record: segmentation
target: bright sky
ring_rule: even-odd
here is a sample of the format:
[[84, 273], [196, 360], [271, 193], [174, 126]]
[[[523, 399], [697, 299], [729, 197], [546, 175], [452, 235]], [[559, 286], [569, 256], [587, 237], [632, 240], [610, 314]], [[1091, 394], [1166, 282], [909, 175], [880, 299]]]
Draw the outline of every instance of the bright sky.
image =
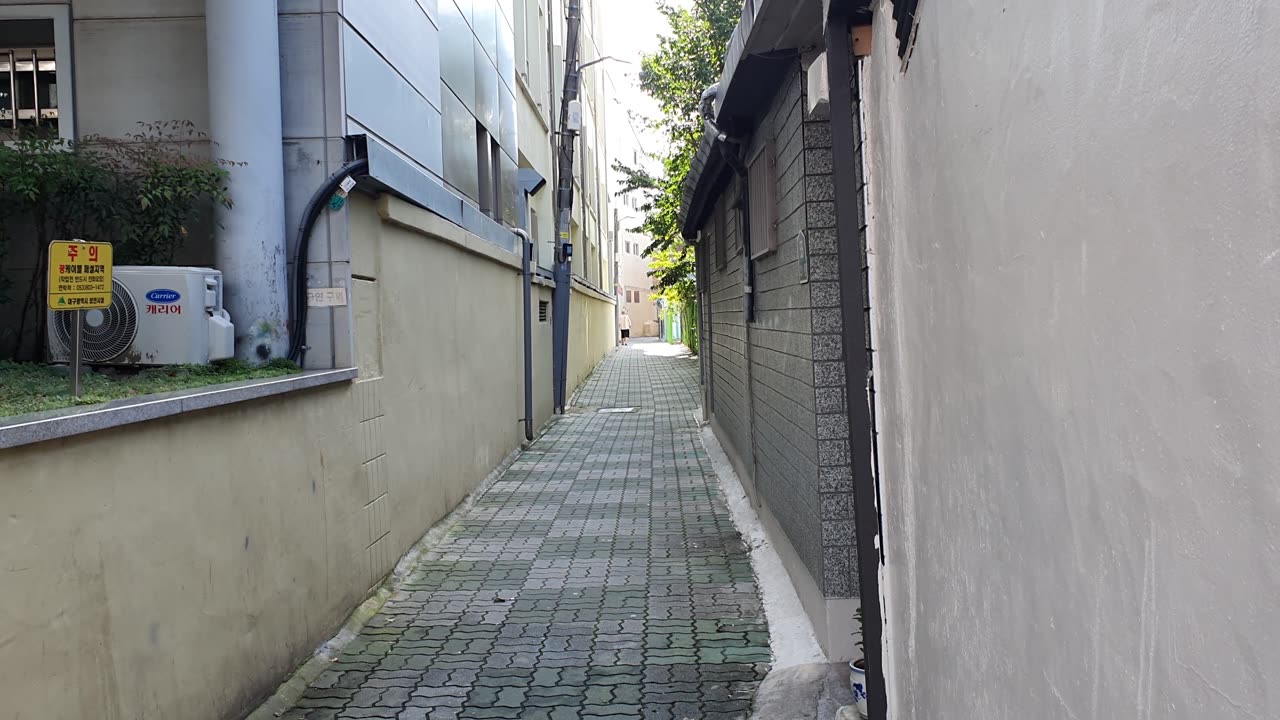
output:
[[631, 64], [609, 62], [605, 64], [612, 83], [611, 91], [617, 102], [611, 102], [607, 119], [608, 147], [611, 157], [629, 164], [635, 151], [654, 153], [661, 149], [661, 138], [646, 131], [642, 120], [628, 118], [628, 110], [648, 116], [657, 116], [657, 109], [652, 100], [638, 88], [638, 76], [641, 55], [657, 51], [660, 33], [667, 31], [666, 19], [658, 12], [655, 0], [600, 0], [599, 6], [603, 8], [605, 28], [605, 44], [603, 53], [626, 61]]

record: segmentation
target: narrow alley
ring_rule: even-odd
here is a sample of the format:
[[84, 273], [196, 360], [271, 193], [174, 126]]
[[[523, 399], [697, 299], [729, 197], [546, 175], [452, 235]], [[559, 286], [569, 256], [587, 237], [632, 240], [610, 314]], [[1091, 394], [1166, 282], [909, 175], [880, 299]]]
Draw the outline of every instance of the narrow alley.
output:
[[697, 430], [698, 363], [680, 347], [641, 340], [608, 356], [581, 390], [574, 409], [554, 424], [506, 471], [415, 570], [385, 606], [285, 717], [290, 719], [371, 718], [430, 720], [461, 718], [649, 718], [657, 720], [745, 718], [770, 660], [768, 637], [747, 552], [730, 519]]

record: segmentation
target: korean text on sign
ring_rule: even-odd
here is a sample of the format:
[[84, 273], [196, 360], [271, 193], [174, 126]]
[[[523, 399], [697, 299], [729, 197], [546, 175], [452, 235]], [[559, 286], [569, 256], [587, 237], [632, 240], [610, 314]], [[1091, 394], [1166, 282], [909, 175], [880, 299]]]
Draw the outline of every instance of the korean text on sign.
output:
[[51, 310], [78, 310], [110, 307], [112, 298], [112, 277], [113, 261], [112, 246], [107, 243], [96, 243], [80, 241], [58, 241], [50, 245], [49, 256], [48, 303]]

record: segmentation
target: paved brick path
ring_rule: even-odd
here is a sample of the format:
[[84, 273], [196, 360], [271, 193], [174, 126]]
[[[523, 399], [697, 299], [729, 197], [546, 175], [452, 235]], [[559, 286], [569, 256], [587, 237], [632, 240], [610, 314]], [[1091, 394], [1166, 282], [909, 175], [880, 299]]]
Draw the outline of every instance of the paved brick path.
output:
[[[751, 699], [769, 662], [768, 639], [748, 558], [719, 493], [691, 413], [698, 403], [697, 362], [657, 343], [637, 343], [608, 357], [579, 395], [577, 409], [556, 424], [508, 470], [421, 565], [342, 657], [316, 681], [286, 718], [396, 718], [400, 719], [511, 718], [566, 720], [574, 718], [735, 719], [749, 716]], [[599, 409], [635, 407], [634, 413], [599, 413]]]

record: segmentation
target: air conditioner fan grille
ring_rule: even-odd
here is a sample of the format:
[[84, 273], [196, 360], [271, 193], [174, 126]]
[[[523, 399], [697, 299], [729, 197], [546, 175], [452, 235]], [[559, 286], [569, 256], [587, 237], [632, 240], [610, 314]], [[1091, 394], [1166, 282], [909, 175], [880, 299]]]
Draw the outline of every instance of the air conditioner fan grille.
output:
[[[82, 322], [82, 358], [85, 363], [103, 363], [115, 360], [133, 344], [137, 334], [137, 307], [127, 288], [117, 280], [113, 280], [113, 295], [111, 307], [96, 312], [102, 313], [102, 323], [94, 327], [87, 320], [92, 311], [83, 311], [86, 320]], [[65, 311], [54, 313], [54, 334], [64, 353], [69, 359], [73, 342], [72, 338], [76, 312]]]

